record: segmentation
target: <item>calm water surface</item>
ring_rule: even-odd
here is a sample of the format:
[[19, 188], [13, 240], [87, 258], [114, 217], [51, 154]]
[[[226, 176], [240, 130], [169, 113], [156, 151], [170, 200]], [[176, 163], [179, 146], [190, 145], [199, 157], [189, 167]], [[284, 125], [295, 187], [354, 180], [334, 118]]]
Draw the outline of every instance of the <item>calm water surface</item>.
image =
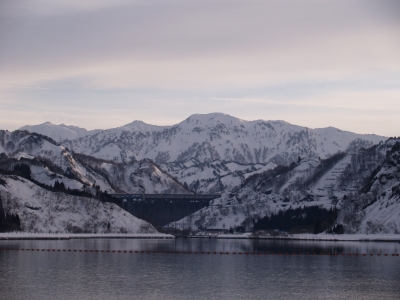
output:
[[76, 252], [64, 252], [0, 251], [0, 299], [400, 299], [400, 256], [392, 257], [391, 253], [400, 253], [400, 243], [320, 242], [288, 241], [226, 240], [192, 239], [178, 240], [90, 239], [85, 240], [43, 241], [0, 241], [0, 248], [62, 249], [93, 250], [140, 250], [163, 251], [247, 252], [318, 253], [374, 253], [373, 257], [353, 256], [259, 255], [155, 254]]

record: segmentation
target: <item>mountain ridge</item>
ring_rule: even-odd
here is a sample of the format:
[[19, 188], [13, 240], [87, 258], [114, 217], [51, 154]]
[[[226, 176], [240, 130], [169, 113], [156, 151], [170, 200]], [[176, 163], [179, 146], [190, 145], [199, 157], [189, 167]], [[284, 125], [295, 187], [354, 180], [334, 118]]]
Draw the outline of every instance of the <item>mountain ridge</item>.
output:
[[[58, 142], [59, 139], [53, 137], [45, 132], [42, 128], [48, 125], [57, 128], [67, 128], [71, 130], [86, 132], [90, 135], [102, 131], [106, 131], [121, 128], [126, 128], [137, 127], [137, 125], [150, 127], [161, 130], [170, 128], [178, 125], [184, 122], [192, 119], [196, 117], [219, 117], [223, 116], [238, 120], [244, 122], [275, 122], [279, 123], [313, 130], [332, 129], [336, 129], [342, 132], [352, 132], [348, 130], [343, 130], [333, 126], [312, 128], [306, 126], [296, 125], [283, 120], [266, 120], [262, 119], [250, 120], [246, 120], [231, 116], [223, 113], [215, 112], [216, 113], [200, 114], [192, 114], [187, 118], [182, 121], [172, 125], [156, 125], [145, 122], [141, 120], [134, 120], [131, 122], [121, 126], [112, 128], [104, 129], [100, 129], [88, 130], [82, 127], [71, 125], [60, 124], [58, 125], [48, 121], [41, 124], [33, 125], [24, 125], [17, 130], [26, 130], [49, 136]], [[386, 137], [377, 134], [369, 133], [354, 133], [361, 136]], [[72, 138], [64, 136], [61, 140], [70, 139]], [[85, 134], [81, 134], [75, 138], [79, 138], [85, 136]]]

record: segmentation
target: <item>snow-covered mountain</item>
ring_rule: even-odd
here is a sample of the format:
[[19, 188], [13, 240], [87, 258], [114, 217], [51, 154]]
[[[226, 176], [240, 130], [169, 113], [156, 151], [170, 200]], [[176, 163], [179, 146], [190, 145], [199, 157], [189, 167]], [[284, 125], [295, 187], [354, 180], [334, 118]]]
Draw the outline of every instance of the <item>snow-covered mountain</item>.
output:
[[148, 223], [135, 217], [122, 209], [118, 206], [112, 203], [104, 203], [96, 199], [70, 195], [60, 192], [52, 192], [42, 188], [27, 179], [17, 176], [5, 176], [0, 175], [0, 210], [6, 217], [18, 216], [19, 229], [26, 232], [51, 233], [157, 233], [156, 229]]
[[[348, 233], [400, 233], [400, 139], [390, 139], [384, 143], [370, 148], [340, 153], [324, 160], [309, 158], [303, 159], [286, 167], [279, 166], [263, 173], [248, 177], [241, 188], [235, 193], [225, 193], [219, 198], [214, 200], [213, 204], [177, 222], [177, 226], [195, 229], [203, 228], [227, 229], [240, 227], [250, 229], [260, 224], [273, 224], [273, 229], [283, 229], [298, 232], [305, 230], [319, 232], [336, 228]], [[293, 224], [292, 228], [285, 228], [288, 219]], [[311, 214], [311, 223], [305, 223]], [[278, 223], [272, 223], [278, 219]], [[168, 225], [173, 227], [175, 223]]]
[[[66, 188], [79, 190], [97, 197], [99, 192], [156, 193], [222, 193], [221, 197], [214, 200], [212, 204], [173, 224], [194, 229], [214, 228], [269, 229], [274, 223], [273, 228], [294, 232], [321, 232], [329, 229], [348, 232], [374, 232], [397, 233], [399, 229], [399, 153], [399, 140], [386, 138], [374, 135], [361, 135], [333, 128], [313, 129], [292, 125], [283, 121], [246, 121], [222, 114], [194, 115], [174, 126], [155, 126], [136, 121], [121, 127], [85, 134], [73, 139], [66, 137], [61, 146], [49, 137], [24, 131], [0, 131], [0, 169], [23, 173], [31, 182], [51, 186], [61, 182]], [[21, 165], [29, 166], [29, 177], [26, 170]]]
[[96, 194], [98, 190], [110, 193], [119, 192], [142, 193], [189, 193], [183, 186], [168, 174], [163, 172], [149, 160], [138, 161], [127, 164], [119, 164], [73, 153], [63, 146], [58, 145], [53, 139], [37, 134], [32, 134], [26, 131], [0, 131], [0, 152], [4, 156], [0, 161], [0, 169], [11, 171], [22, 164], [29, 167], [29, 177], [38, 182], [50, 186], [54, 186], [56, 182], [63, 183], [66, 188], [81, 190]]
[[374, 135], [363, 135], [339, 130], [331, 127], [319, 129], [311, 129], [304, 127], [292, 125], [283, 121], [246, 121], [220, 113], [204, 114], [193, 115], [176, 125], [172, 126], [155, 126], [136, 121], [121, 127], [107, 130], [66, 142], [65, 145], [76, 152], [118, 162], [127, 162], [133, 159], [138, 160], [145, 158], [150, 158], [158, 164], [177, 163], [185, 163], [194, 159], [200, 163], [217, 161], [232, 162], [243, 164], [254, 164], [259, 163], [266, 164], [270, 162], [283, 165], [289, 165], [300, 157], [326, 158], [340, 151], [344, 151], [350, 147], [361, 145], [365, 147], [378, 143], [386, 138]]
[[76, 126], [60, 124], [61, 125], [57, 125], [50, 122], [46, 122], [38, 125], [27, 125], [20, 128], [21, 131], [26, 130], [30, 132], [35, 132], [49, 137], [56, 141], [65, 140], [70, 140], [79, 138], [85, 136], [94, 134], [99, 132], [103, 130], [91, 130], [89, 131], [85, 129]]
[[153, 226], [133, 216], [113, 203], [107, 193], [123, 192], [138, 193], [190, 193], [182, 185], [169, 175], [163, 172], [149, 160], [138, 161], [127, 164], [119, 164], [98, 159], [93, 157], [71, 153], [67, 148], [58, 144], [49, 137], [26, 131], [0, 131], [0, 214], [0, 225], [11, 218], [11, 223], [14, 229], [35, 232], [42, 232], [75, 233], [79, 232], [104, 233], [152, 233], [156, 232]]
[[365, 185], [360, 193], [352, 193], [344, 197], [341, 210], [336, 223], [345, 225], [347, 233], [393, 233], [400, 234], [400, 138], [397, 139], [393, 138], [376, 148], [378, 152], [387, 154], [384, 162], [377, 167], [368, 178]]
[[314, 129], [293, 125], [283, 121], [246, 121], [220, 113], [204, 114], [193, 115], [178, 124], [171, 126], [158, 126], [146, 124], [140, 121], [136, 121], [121, 127], [102, 131], [63, 142], [63, 145], [76, 152], [119, 163], [129, 163], [133, 161], [149, 158], [166, 171], [188, 186], [193, 191], [199, 193], [210, 193], [221, 192], [237, 189], [249, 174], [271, 168], [271, 164], [282, 165], [287, 165], [298, 160], [299, 156], [303, 158], [327, 158], [338, 152], [372, 146], [386, 138], [375, 135], [362, 135], [344, 131], [331, 127], [319, 129]]

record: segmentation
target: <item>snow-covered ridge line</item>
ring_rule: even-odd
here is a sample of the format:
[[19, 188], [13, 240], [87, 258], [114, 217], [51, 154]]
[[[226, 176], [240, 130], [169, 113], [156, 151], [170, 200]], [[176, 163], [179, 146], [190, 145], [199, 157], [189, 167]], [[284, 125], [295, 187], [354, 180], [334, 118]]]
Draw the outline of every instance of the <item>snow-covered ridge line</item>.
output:
[[0, 240], [51, 240], [82, 239], [95, 239], [103, 238], [122, 239], [172, 239], [176, 238], [172, 235], [159, 233], [155, 234], [62, 234], [40, 233], [14, 232], [9, 232], [5, 233], [0, 233]]

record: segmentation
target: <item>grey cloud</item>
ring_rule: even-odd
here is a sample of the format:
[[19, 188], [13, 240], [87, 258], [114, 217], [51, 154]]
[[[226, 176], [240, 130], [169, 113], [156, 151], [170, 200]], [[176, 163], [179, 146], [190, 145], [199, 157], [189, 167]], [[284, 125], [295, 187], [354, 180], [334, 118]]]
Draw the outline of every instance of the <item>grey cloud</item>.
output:
[[352, 9], [348, 9], [347, 1], [284, 1], [267, 1], [263, 2], [257, 1], [179, 1], [165, 2], [150, 6], [135, 5], [110, 7], [106, 9], [86, 11], [83, 13], [52, 16], [33, 15], [21, 18], [10, 18], [0, 29], [0, 37], [7, 46], [0, 47], [0, 59], [3, 66], [11, 65], [15, 67], [19, 62], [25, 66], [51, 64], [62, 60], [67, 63], [131, 57], [155, 59], [160, 58], [175, 59], [209, 54], [213, 55], [235, 53], [250, 53], [256, 49], [263, 49], [267, 50], [282, 47], [292, 47], [312, 41], [323, 40], [331, 35], [344, 33], [350, 31], [365, 31], [375, 26], [385, 27], [384, 21], [376, 21], [372, 12], [359, 1], [353, 1]]
[[[116, 106], [123, 106], [131, 99], [145, 108], [147, 99], [152, 99], [152, 107], [143, 110], [143, 114], [149, 114], [159, 101], [173, 101], [175, 95], [192, 114], [203, 107], [190, 99], [243, 97], [248, 99], [253, 90], [259, 90], [268, 95], [268, 88], [279, 85], [286, 91], [290, 91], [293, 85], [306, 86], [321, 86], [321, 95], [328, 90], [336, 91], [358, 89], [354, 82], [379, 82], [378, 91], [391, 78], [391, 86], [399, 85], [400, 63], [400, 2], [396, 0], [275, 0], [271, 1], [207, 0], [193, 1], [163, 0], [109, 1], [101, 0], [61, 1], [41, 0], [2, 0], [0, 4], [0, 92], [4, 91], [1, 101], [20, 103], [21, 107], [28, 103], [53, 103], [52, 110], [62, 106], [53, 99], [82, 105], [84, 110], [98, 102], [100, 107], [111, 98]], [[297, 97], [294, 93], [282, 92], [280, 97], [273, 95], [271, 101]], [[213, 109], [237, 115], [227, 104]], [[51, 89], [40, 94], [34, 93], [35, 88]], [[342, 82], [340, 86], [326, 87], [330, 82]], [[243, 112], [244, 99], [238, 107], [238, 112]], [[249, 111], [260, 111], [255, 103]], [[123, 96], [114, 91], [127, 91]], [[310, 95], [303, 91], [303, 98]], [[17, 110], [18, 103], [12, 109]], [[157, 105], [164, 108], [169, 105]]]

